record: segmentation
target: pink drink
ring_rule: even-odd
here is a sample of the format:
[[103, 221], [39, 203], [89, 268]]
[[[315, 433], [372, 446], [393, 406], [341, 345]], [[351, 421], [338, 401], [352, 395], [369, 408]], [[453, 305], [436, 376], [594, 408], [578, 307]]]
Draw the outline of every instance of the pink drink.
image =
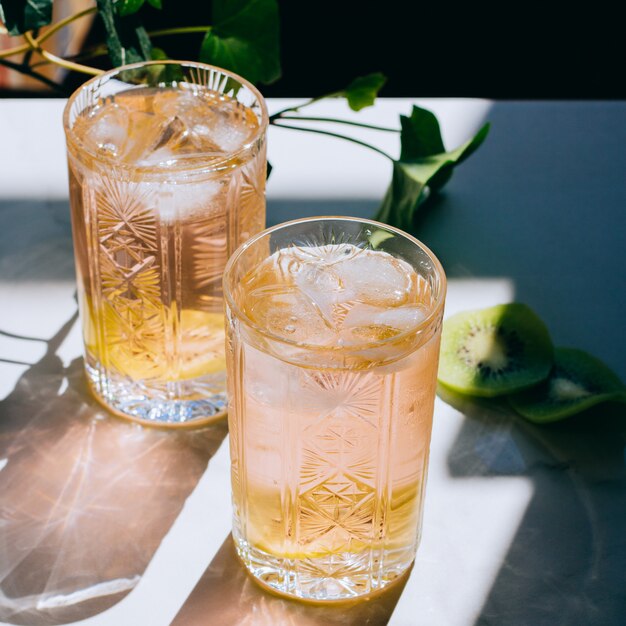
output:
[[233, 91], [234, 77], [204, 65], [157, 64], [115, 71], [84, 86], [70, 102], [66, 114], [72, 216], [87, 376], [94, 394], [116, 413], [147, 423], [182, 425], [212, 419], [225, 413], [226, 401], [222, 275], [228, 256], [240, 244], [264, 228], [266, 167], [264, 133], [266, 114], [259, 94], [243, 83]]
[[[288, 224], [280, 235], [299, 228], [299, 236], [267, 255], [267, 234], [229, 263], [225, 279], [229, 324], [229, 420], [231, 444], [235, 542], [243, 562], [261, 582], [289, 595], [317, 600], [350, 598], [380, 589], [403, 573], [413, 561], [419, 539], [433, 409], [445, 278], [437, 261], [420, 248], [429, 270], [409, 254], [418, 245], [397, 231], [373, 223], [329, 218]], [[353, 231], [340, 243], [325, 244], [331, 237], [316, 235], [303, 245], [302, 229], [320, 227], [327, 231], [330, 223]], [[374, 231], [383, 229], [399, 241], [404, 255], [396, 254], [391, 236], [386, 243], [390, 252], [368, 248]]]

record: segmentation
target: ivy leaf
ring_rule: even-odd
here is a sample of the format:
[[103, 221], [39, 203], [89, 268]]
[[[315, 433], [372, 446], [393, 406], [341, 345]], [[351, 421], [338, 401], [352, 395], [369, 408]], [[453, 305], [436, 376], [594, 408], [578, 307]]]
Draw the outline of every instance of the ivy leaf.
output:
[[144, 3], [144, 0], [116, 0], [115, 5], [115, 9], [117, 13], [121, 16], [125, 16], [130, 15], [137, 12], [141, 7]]
[[[489, 124], [485, 124], [473, 138], [452, 151], [427, 154], [437, 143], [434, 132], [425, 132], [420, 144], [417, 138], [417, 128], [424, 125], [427, 117], [418, 113], [415, 127], [407, 131], [406, 138], [402, 137], [402, 153], [406, 157], [413, 154], [423, 154], [417, 157], [402, 159], [394, 162], [392, 180], [375, 219], [408, 231], [412, 230], [414, 217], [419, 207], [427, 198], [426, 188], [433, 192], [441, 188], [451, 177], [455, 166], [467, 159], [483, 142], [489, 132]], [[435, 131], [431, 120], [426, 123], [426, 128]], [[403, 134], [406, 129], [403, 123]]]
[[342, 96], [346, 98], [351, 109], [355, 111], [359, 111], [364, 108], [373, 105], [378, 93], [385, 83], [387, 79], [382, 73], [373, 73], [368, 75], [354, 79], [345, 90], [334, 95]]
[[114, 0], [97, 0], [98, 13], [102, 20], [106, 31], [106, 44], [108, 48], [110, 58], [114, 66], [119, 66], [151, 59], [152, 53], [152, 47], [148, 34], [139, 21], [137, 15], [130, 15], [123, 18], [116, 13]]
[[400, 160], [404, 161], [409, 159], [425, 157], [445, 152], [445, 148], [443, 143], [439, 123], [435, 114], [428, 110], [413, 105], [410, 117], [400, 115], [401, 131], [401, 151]]
[[49, 24], [52, 19], [52, 0], [0, 0], [0, 21], [4, 23], [10, 35], [17, 35]]
[[267, 85], [277, 80], [281, 74], [279, 47], [279, 19], [277, 0], [213, 0], [213, 20], [214, 24], [206, 34], [200, 50], [200, 61], [212, 64], [232, 71], [244, 77], [254, 84], [261, 82]]

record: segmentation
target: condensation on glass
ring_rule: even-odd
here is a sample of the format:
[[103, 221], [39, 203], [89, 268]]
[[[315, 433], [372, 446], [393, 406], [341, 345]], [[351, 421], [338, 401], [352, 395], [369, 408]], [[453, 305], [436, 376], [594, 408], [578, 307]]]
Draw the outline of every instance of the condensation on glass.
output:
[[411, 565], [419, 542], [428, 459], [446, 279], [440, 264], [427, 248], [401, 231], [373, 222], [348, 218], [313, 218], [280, 225], [263, 233], [236, 251], [227, 266], [224, 279], [227, 321], [227, 358], [229, 378], [229, 423], [233, 504], [233, 535], [239, 556], [252, 574], [264, 584], [287, 595], [314, 600], [338, 600], [374, 593], [400, 577]]
[[228, 257], [237, 246], [265, 228], [265, 137], [267, 113], [263, 98], [251, 84], [231, 73], [197, 63], [154, 62], [120, 68], [88, 81], [69, 100], [64, 116], [69, 162], [70, 197], [80, 310], [82, 322], [87, 376], [95, 396], [117, 414], [146, 423], [162, 425], [197, 424], [224, 415], [226, 407], [222, 273]]

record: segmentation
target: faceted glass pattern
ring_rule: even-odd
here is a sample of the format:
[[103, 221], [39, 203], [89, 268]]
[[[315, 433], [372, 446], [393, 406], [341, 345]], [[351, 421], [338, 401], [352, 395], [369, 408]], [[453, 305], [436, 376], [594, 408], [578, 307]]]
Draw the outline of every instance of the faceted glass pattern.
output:
[[[234, 515], [233, 534], [240, 557], [255, 577], [275, 590], [298, 597], [319, 600], [344, 599], [375, 592], [400, 576], [412, 563], [419, 540], [434, 398], [445, 279], [437, 261], [403, 243], [395, 246], [392, 240], [404, 238], [398, 231], [364, 221], [319, 218], [280, 227], [280, 241], [272, 241], [272, 229], [230, 260], [225, 277], [228, 328], [229, 418]], [[279, 296], [274, 306], [290, 306], [294, 298], [287, 284], [274, 285], [266, 270], [268, 257], [287, 244], [289, 229], [297, 230], [287, 254], [313, 258], [341, 230], [349, 230], [347, 240], [366, 249], [372, 232], [382, 227], [391, 233], [386, 249], [424, 273], [416, 276], [419, 288], [413, 298], [426, 308], [422, 324], [404, 331], [369, 323], [355, 330], [387, 338], [343, 346], [323, 331], [323, 347], [311, 345], [317, 335], [310, 330], [307, 344], [279, 340], [280, 327], [258, 327], [253, 314], [272, 290]], [[348, 293], [352, 301], [335, 303], [340, 309], [358, 310], [363, 298], [344, 283], [335, 298]], [[296, 274], [296, 286], [303, 272], [279, 254], [276, 277], [285, 270]], [[246, 309], [246, 298], [256, 298], [256, 308]], [[343, 321], [338, 339], [349, 337]], [[286, 335], [307, 336], [289, 328]], [[301, 235], [307, 228], [315, 232], [304, 239]], [[306, 315], [292, 324], [311, 322]], [[261, 275], [264, 285], [254, 282]], [[395, 311], [407, 311], [406, 304]], [[335, 267], [337, 255], [329, 262]]]
[[[223, 311], [221, 278], [228, 256], [237, 246], [263, 229], [265, 220], [265, 137], [266, 111], [259, 93], [244, 81], [210, 66], [157, 63], [117, 70], [86, 84], [70, 101], [66, 110], [71, 206], [80, 304], [88, 379], [96, 397], [117, 413], [143, 422], [170, 425], [196, 424], [224, 414], [226, 408]], [[120, 127], [137, 132], [129, 135], [120, 132]]]

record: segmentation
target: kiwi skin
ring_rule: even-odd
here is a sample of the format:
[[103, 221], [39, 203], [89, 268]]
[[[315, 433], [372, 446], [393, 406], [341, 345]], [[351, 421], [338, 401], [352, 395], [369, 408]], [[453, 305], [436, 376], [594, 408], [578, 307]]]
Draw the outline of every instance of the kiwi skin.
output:
[[510, 303], [475, 311], [463, 312], [453, 316], [444, 322], [442, 338], [438, 382], [451, 389], [464, 394], [482, 397], [502, 396], [534, 386], [547, 377], [553, 364], [553, 348], [549, 333], [544, 323], [529, 307], [521, 303]]
[[526, 391], [509, 396], [508, 402], [516, 412], [530, 421], [541, 424], [559, 421], [601, 403], [611, 401], [626, 402], [626, 388], [614, 372], [600, 360], [581, 350], [569, 348], [556, 348], [555, 353], [555, 362], [548, 378], [538, 385]]

